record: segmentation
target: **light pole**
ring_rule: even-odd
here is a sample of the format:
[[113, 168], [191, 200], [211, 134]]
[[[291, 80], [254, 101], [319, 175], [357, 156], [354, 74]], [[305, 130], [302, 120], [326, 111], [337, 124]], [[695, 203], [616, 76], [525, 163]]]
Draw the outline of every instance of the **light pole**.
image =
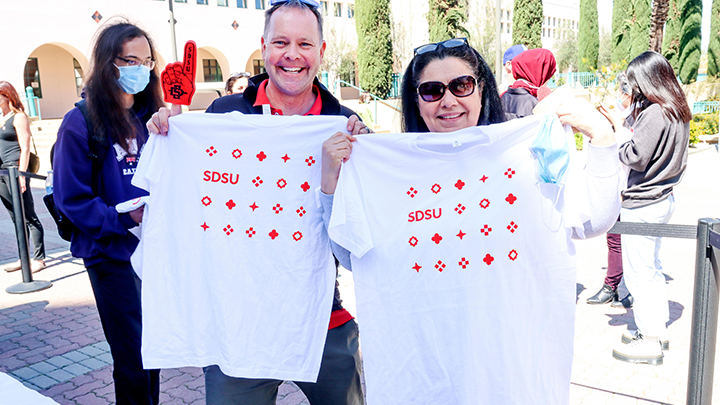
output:
[[495, 67], [496, 77], [496, 81], [498, 85], [502, 82], [502, 60], [501, 37], [502, 32], [501, 29], [501, 0], [496, 0], [496, 37], [495, 44], [496, 48]]
[[174, 19], [173, 0], [168, 0], [169, 10], [169, 18], [171, 38], [171, 46], [173, 61], [175, 62], [179, 60], [177, 54], [176, 38], [175, 27], [176, 20]]

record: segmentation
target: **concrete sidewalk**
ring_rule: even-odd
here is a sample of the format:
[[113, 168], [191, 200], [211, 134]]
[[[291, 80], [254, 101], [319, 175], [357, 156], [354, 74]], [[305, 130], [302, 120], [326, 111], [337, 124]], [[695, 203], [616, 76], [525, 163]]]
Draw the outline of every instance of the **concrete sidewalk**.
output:
[[[34, 275], [35, 279], [52, 281], [53, 286], [47, 290], [23, 295], [6, 294], [4, 289], [23, 280], [20, 273], [0, 273], [0, 371], [9, 374], [30, 388], [62, 404], [114, 404], [111, 360], [101, 327], [89, 282], [81, 261], [70, 256], [68, 243], [58, 237], [54, 225], [41, 200], [44, 190], [39, 181], [34, 181], [35, 206], [46, 229], [46, 245], [49, 252], [48, 268]], [[607, 251], [604, 237], [576, 242], [578, 253], [577, 308], [575, 350], [571, 390], [571, 404], [685, 404], [686, 397], [695, 255], [695, 240], [663, 239], [662, 258], [669, 286], [671, 318], [669, 326], [671, 351], [667, 352], [663, 366], [632, 365], [614, 360], [611, 354], [623, 331], [634, 326], [631, 310], [614, 309], [608, 305], [590, 306], [584, 301], [601, 287], [605, 273]], [[675, 191], [677, 209], [671, 223], [695, 225], [701, 217], [720, 217], [720, 190], [717, 179], [720, 168], [720, 154], [712, 147], [692, 151], [684, 181]], [[161, 370], [161, 404], [204, 404], [204, 383], [201, 369], [195, 368]], [[5, 210], [0, 210], [0, 266], [18, 259], [13, 225]], [[309, 404], [295, 385], [285, 383], [281, 387], [278, 404], [285, 405]], [[351, 273], [343, 271], [340, 278], [342, 293], [347, 308], [354, 313], [355, 304]], [[715, 403], [720, 403], [719, 376], [720, 367], [715, 366]], [[1, 393], [0, 405], [9, 404]]]

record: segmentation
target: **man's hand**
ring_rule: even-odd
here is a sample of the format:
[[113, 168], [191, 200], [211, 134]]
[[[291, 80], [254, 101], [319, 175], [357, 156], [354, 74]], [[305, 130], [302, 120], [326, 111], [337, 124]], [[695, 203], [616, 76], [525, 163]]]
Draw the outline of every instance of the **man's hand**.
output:
[[352, 144], [356, 139], [354, 136], [340, 132], [338, 132], [323, 143], [322, 148], [322, 166], [321, 191], [326, 194], [334, 194], [339, 175], [341, 164], [349, 158], [352, 151]]
[[188, 41], [185, 45], [182, 62], [176, 62], [169, 64], [161, 74], [162, 87], [165, 101], [172, 104], [185, 105], [190, 105], [195, 91], [195, 86], [197, 49], [195, 41]]

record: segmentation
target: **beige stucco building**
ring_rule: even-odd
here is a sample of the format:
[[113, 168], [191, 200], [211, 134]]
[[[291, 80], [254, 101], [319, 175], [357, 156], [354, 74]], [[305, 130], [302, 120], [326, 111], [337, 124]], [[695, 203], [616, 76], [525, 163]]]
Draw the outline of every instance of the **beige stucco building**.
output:
[[[124, 16], [146, 30], [154, 41], [158, 54], [158, 69], [173, 61], [172, 43], [168, 0], [0, 0], [0, 13], [4, 21], [0, 26], [0, 35], [4, 38], [0, 63], [0, 80], [7, 80], [20, 91], [31, 85], [39, 101], [42, 118], [60, 118], [79, 100], [85, 74], [88, 70], [93, 37], [101, 26], [116, 16]], [[197, 82], [214, 82], [214, 85], [200, 85], [205, 90], [197, 92], [191, 108], [205, 108], [218, 94], [209, 88], [220, 88], [231, 73], [241, 71], [260, 73], [264, 70], [260, 50], [260, 41], [263, 29], [265, 8], [269, 6], [269, 0], [173, 0], [177, 53], [181, 55], [186, 40], [194, 40], [198, 47]], [[355, 39], [354, 0], [321, 1], [327, 24]]]

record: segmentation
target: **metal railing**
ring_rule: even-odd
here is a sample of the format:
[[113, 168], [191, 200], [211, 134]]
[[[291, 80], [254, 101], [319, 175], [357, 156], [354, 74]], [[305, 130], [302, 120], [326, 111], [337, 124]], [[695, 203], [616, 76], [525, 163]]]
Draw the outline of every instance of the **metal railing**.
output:
[[719, 293], [718, 284], [720, 273], [720, 218], [703, 218], [698, 220], [698, 226], [683, 225], [618, 222], [607, 233], [661, 237], [696, 239], [696, 261], [689, 357], [690, 357], [687, 391], [687, 405], [711, 405], [712, 399], [714, 366], [717, 334]]
[[699, 101], [693, 103], [692, 114], [711, 113], [720, 111], [720, 101]]
[[369, 95], [373, 98], [374, 104], [374, 109], [375, 113], [374, 116], [374, 120], [377, 124], [378, 117], [377, 110], [377, 106], [378, 102], [399, 112], [401, 112], [401, 110], [394, 106], [388, 103], [380, 97], [352, 84], [347, 82], [343, 80], [337, 79], [334, 83], [333, 93], [337, 93], [337, 89], [340, 84], [344, 85], [344, 86], [353, 88], [357, 90], [362, 94], [365, 93]]

